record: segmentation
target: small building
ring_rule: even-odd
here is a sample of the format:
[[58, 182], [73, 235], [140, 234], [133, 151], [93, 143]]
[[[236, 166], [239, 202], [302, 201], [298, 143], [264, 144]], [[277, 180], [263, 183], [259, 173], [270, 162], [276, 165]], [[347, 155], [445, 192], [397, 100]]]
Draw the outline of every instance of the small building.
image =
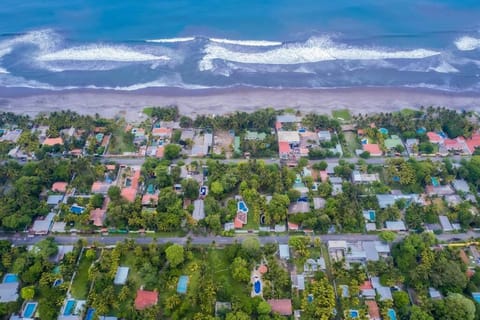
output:
[[273, 313], [276, 313], [283, 316], [291, 316], [292, 314], [292, 303], [290, 299], [270, 299], [266, 301], [271, 307]]
[[294, 272], [291, 273], [292, 288], [299, 290], [305, 290], [305, 278], [304, 274], [297, 274]]
[[197, 221], [198, 221], [205, 218], [204, 201], [205, 200], [199, 199], [198, 199], [194, 201], [194, 209], [192, 215], [193, 219]]
[[407, 231], [407, 229], [403, 221], [399, 220], [400, 221], [386, 221], [385, 224], [385, 228], [386, 230], [398, 232], [403, 231]]
[[57, 206], [63, 200], [64, 196], [62, 195], [49, 195], [47, 199], [47, 205], [53, 207]]
[[318, 197], [314, 197], [313, 200], [314, 208], [315, 210], [322, 209], [325, 207], [326, 201], [324, 198]]
[[47, 216], [43, 216], [36, 218], [31, 229], [32, 232], [37, 235], [47, 235], [50, 230], [55, 214], [56, 213], [50, 212]]
[[157, 127], [152, 129], [152, 133], [151, 133], [153, 137], [161, 138], [166, 139], [170, 139], [172, 134], [172, 130], [171, 128]]
[[393, 300], [391, 291], [390, 287], [388, 287], [381, 285], [379, 277], [372, 277], [371, 280], [372, 285], [375, 290], [380, 297], [380, 301], [391, 300]]
[[298, 202], [291, 203], [289, 207], [288, 213], [290, 214], [305, 213], [310, 212], [310, 206], [308, 202], [302, 201], [296, 201]]
[[118, 267], [115, 275], [114, 282], [115, 285], [125, 285], [125, 284], [127, 280], [129, 271], [129, 267], [120, 267], [122, 266]]
[[403, 146], [402, 140], [397, 135], [393, 135], [389, 138], [384, 140], [385, 147], [390, 150], [395, 148], [400, 145], [401, 146]]
[[46, 138], [43, 143], [43, 146], [48, 146], [63, 145], [63, 139], [60, 137], [56, 137], [58, 138]]
[[320, 259], [310, 259], [312, 258], [307, 259], [304, 265], [304, 272], [306, 276], [313, 276], [313, 272], [314, 273], [318, 271], [322, 271], [326, 270], [326, 265], [325, 261], [323, 257], [318, 258]]
[[15, 143], [17, 142], [23, 131], [20, 129], [14, 129], [16, 130], [8, 131], [8, 132], [3, 134], [0, 138], [0, 141], [5, 141]]
[[140, 288], [137, 292], [134, 305], [136, 310], [143, 310], [152, 306], [156, 305], [158, 302], [158, 292], [156, 291], [149, 291], [141, 289]]
[[111, 185], [109, 183], [100, 181], [96, 181], [92, 184], [91, 191], [93, 193], [107, 194], [109, 189]]
[[322, 130], [317, 133], [320, 142], [327, 142], [331, 141], [331, 135], [330, 131], [326, 130]]
[[57, 182], [53, 183], [51, 190], [54, 192], [65, 193], [67, 189], [68, 183], [66, 182]]
[[430, 298], [435, 300], [442, 299], [443, 297], [441, 293], [436, 289], [432, 287], [429, 287], [428, 292], [429, 292], [429, 296]]
[[100, 227], [104, 225], [104, 223], [106, 216], [106, 209], [101, 208], [97, 208], [90, 211], [90, 215], [89, 220], [92, 221], [93, 225]]
[[279, 247], [279, 255], [281, 259], [288, 260], [290, 259], [290, 253], [289, 249], [290, 249], [288, 244], [280, 244]]
[[17, 301], [19, 296], [18, 295], [19, 282], [17, 280], [16, 282], [0, 283], [0, 303], [6, 303], [13, 302]]
[[437, 133], [433, 132], [428, 132], [426, 133], [428, 140], [429, 138], [430, 143], [438, 144], [442, 143], [444, 139]]
[[354, 170], [352, 173], [352, 182], [355, 183], [371, 183], [375, 182], [380, 181], [379, 174], [377, 173], [372, 174], [364, 173], [361, 172], [357, 170]]
[[374, 300], [366, 300], [365, 303], [367, 305], [369, 317], [370, 320], [381, 320], [381, 317], [379, 308], [377, 302]]
[[449, 185], [439, 185], [437, 186], [430, 185], [426, 186], [426, 193], [430, 196], [440, 196], [451, 195], [455, 193], [455, 192], [451, 186]]
[[440, 224], [444, 232], [450, 232], [454, 230], [454, 229], [447, 216], [441, 215], [439, 217]]

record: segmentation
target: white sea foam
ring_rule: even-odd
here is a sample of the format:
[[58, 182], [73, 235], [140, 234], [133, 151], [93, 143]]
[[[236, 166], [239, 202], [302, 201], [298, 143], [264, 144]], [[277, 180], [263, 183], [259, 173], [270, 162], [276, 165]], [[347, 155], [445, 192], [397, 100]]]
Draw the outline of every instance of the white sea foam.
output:
[[178, 38], [172, 38], [156, 39], [146, 40], [146, 42], [159, 43], [174, 43], [183, 42], [187, 42], [195, 40], [195, 37], [180, 37]]
[[248, 52], [234, 51], [218, 45], [212, 44], [208, 44], [204, 50], [205, 55], [199, 63], [199, 68], [201, 71], [214, 69], [213, 61], [217, 59], [239, 63], [252, 64], [297, 64], [336, 60], [367, 60], [390, 59], [422, 59], [440, 54], [440, 52], [423, 49], [419, 49], [403, 51], [396, 51], [370, 48], [368, 49], [348, 46], [334, 43], [326, 36], [321, 38], [312, 38], [301, 44], [286, 44], [279, 48], [258, 52]]
[[8, 74], [9, 72], [9, 71], [2, 67], [0, 67], [0, 74]]
[[480, 48], [480, 39], [469, 36], [463, 36], [455, 41], [455, 46], [456, 46], [458, 50], [465, 51], [470, 51], [475, 50]]
[[217, 43], [228, 44], [246, 46], [256, 46], [260, 47], [271, 46], [278, 46], [282, 45], [282, 42], [273, 41], [261, 40], [233, 40], [229, 39], [213, 38], [208, 39], [212, 42]]
[[438, 66], [429, 68], [429, 70], [434, 71], [440, 73], [456, 73], [460, 71], [454, 67], [450, 64], [444, 61], [441, 61], [441, 62]]
[[129, 62], [154, 61], [157, 60], [169, 60], [169, 57], [165, 56], [159, 56], [130, 49], [130, 48], [119, 46], [95, 45], [86, 46], [69, 48], [53, 52], [43, 54], [36, 58], [40, 61], [56, 61], [60, 60], [69, 61], [106, 61]]

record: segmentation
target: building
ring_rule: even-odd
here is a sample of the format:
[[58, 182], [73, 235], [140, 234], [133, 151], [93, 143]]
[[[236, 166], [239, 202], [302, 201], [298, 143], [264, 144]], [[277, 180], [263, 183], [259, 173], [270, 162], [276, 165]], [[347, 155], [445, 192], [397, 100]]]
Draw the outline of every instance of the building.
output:
[[361, 171], [355, 170], [352, 173], [352, 182], [355, 183], [371, 183], [375, 182], [380, 181], [379, 174], [377, 173], [372, 174], [364, 173], [359, 172]]
[[399, 220], [400, 221], [386, 221], [385, 224], [385, 229], [390, 231], [394, 231], [398, 232], [403, 231], [407, 231], [407, 229], [403, 221]]
[[363, 143], [362, 148], [364, 152], [368, 152], [371, 156], [382, 156], [383, 152], [381, 150], [380, 146], [377, 144], [364, 144]]
[[16, 130], [9, 131], [6, 133], [5, 133], [0, 137], [0, 141], [5, 141], [15, 143], [17, 142], [22, 133], [22, 130], [20, 129], [14, 129]]
[[432, 196], [442, 196], [451, 195], [455, 193], [455, 192], [450, 185], [439, 185], [437, 186], [430, 185], [426, 186], [426, 191], [427, 195]]
[[396, 201], [403, 199], [407, 201], [407, 206], [411, 203], [415, 203], [422, 204], [422, 199], [421, 201], [420, 195], [416, 194], [377, 194], [376, 197], [380, 208], [384, 209], [395, 204]]
[[318, 258], [320, 259], [310, 259], [312, 258], [307, 259], [304, 265], [304, 274], [307, 276], [313, 276], [314, 273], [318, 271], [322, 271], [326, 270], [326, 265], [325, 261], [323, 257]]
[[[194, 209], [192, 215], [193, 219], [197, 221], [205, 218], [204, 201], [203, 199], [198, 199], [194, 201]], [[243, 227], [243, 224], [242, 225]]]
[[465, 180], [461, 179], [457, 179], [452, 181], [452, 185], [453, 187], [457, 192], [468, 193], [470, 192], [470, 189], [468, 184]]
[[290, 259], [290, 255], [289, 246], [288, 244], [280, 244], [279, 247], [279, 255], [281, 259], [289, 260]]
[[55, 213], [51, 212], [46, 216], [43, 216], [36, 218], [31, 229], [32, 232], [37, 235], [47, 235], [50, 230], [50, 228], [52, 224]]
[[63, 139], [60, 137], [56, 137], [58, 138], [46, 138], [43, 143], [42, 145], [44, 146], [48, 146], [63, 145]]
[[288, 316], [292, 315], [292, 303], [290, 299], [269, 299], [271, 300], [267, 300], [267, 302], [271, 307], [273, 313], [276, 313], [283, 316]]
[[439, 144], [443, 143], [443, 141], [444, 139], [438, 134], [434, 132], [428, 132], [426, 133], [428, 140], [429, 138], [430, 143]]
[[395, 135], [391, 135], [391, 137], [387, 139], [384, 140], [385, 147], [389, 150], [395, 149], [398, 145], [403, 146], [402, 140], [401, 140], [399, 136]]
[[93, 183], [91, 189], [91, 193], [94, 193], [107, 194], [110, 187], [111, 186], [110, 183], [99, 181], [97, 181]]
[[129, 269], [128, 267], [118, 267], [115, 275], [114, 282], [115, 285], [125, 285], [126, 282], [128, 277]]
[[152, 306], [156, 305], [158, 302], [158, 292], [156, 291], [149, 291], [141, 289], [140, 288], [137, 292], [134, 305], [136, 310], [143, 310]]
[[152, 133], [151, 133], [153, 137], [158, 138], [166, 139], [170, 139], [172, 134], [172, 129], [170, 128], [158, 127], [156, 127], [152, 129]]
[[245, 134], [245, 135], [244, 139], [248, 141], [254, 140], [255, 141], [262, 141], [266, 139], [266, 133], [262, 132], [250, 131], [247, 130]]
[[302, 201], [296, 201], [298, 202], [291, 203], [289, 207], [288, 212], [290, 214], [305, 213], [310, 212], [310, 206], [308, 202]]
[[18, 294], [19, 282], [17, 281], [18, 282], [0, 283], [0, 303], [4, 303], [13, 302], [17, 301], [18, 297]]
[[104, 225], [104, 223], [106, 216], [106, 209], [101, 208], [97, 208], [95, 209], [90, 211], [90, 216], [89, 218], [95, 226], [100, 227]]
[[438, 215], [440, 216], [438, 217], [443, 231], [445, 232], [449, 232], [454, 231], [454, 229], [447, 216], [442, 215]]
[[331, 141], [331, 135], [330, 131], [326, 130], [321, 130], [320, 132], [319, 130], [317, 134], [320, 142], [327, 142]]
[[406, 139], [405, 144], [408, 154], [414, 156], [418, 154], [418, 147], [419, 143], [418, 139]]
[[54, 192], [65, 193], [67, 189], [68, 183], [66, 182], [57, 182], [53, 183], [51, 190]]
[[393, 300], [391, 290], [389, 287], [384, 287], [386, 286], [381, 285], [379, 277], [372, 277], [371, 280], [372, 285], [375, 290], [380, 297], [380, 301], [391, 300]]
[[379, 308], [377, 302], [374, 300], [368, 300], [364, 302], [367, 305], [369, 318], [371, 320], [381, 320], [381, 317]]
[[325, 207], [326, 201], [324, 198], [318, 197], [314, 197], [313, 200], [314, 208], [315, 210], [322, 209]]

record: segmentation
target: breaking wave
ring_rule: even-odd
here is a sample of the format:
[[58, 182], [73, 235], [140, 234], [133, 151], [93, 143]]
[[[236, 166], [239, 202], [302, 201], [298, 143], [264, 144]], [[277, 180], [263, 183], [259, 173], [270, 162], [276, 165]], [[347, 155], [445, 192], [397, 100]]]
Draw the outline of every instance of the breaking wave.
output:
[[229, 39], [213, 38], [208, 39], [212, 42], [217, 43], [236, 45], [245, 46], [263, 47], [274, 46], [278, 46], [282, 45], [282, 42], [273, 41], [261, 40], [233, 40]]
[[177, 38], [172, 38], [156, 39], [146, 40], [146, 42], [159, 43], [172, 43], [187, 42], [195, 40], [195, 37], [181, 37]]
[[337, 60], [367, 60], [390, 59], [421, 59], [441, 54], [440, 52], [424, 49], [418, 49], [403, 51], [394, 51], [379, 49], [353, 47], [335, 43], [329, 37], [322, 37], [320, 38], [312, 38], [304, 43], [288, 44], [283, 45], [279, 48], [272, 49], [267, 51], [253, 52], [249, 52], [235, 51], [216, 44], [208, 44], [204, 50], [204, 56], [199, 63], [199, 69], [203, 71], [214, 69], [213, 61], [217, 59], [227, 61], [248, 64], [295, 64]]
[[463, 36], [455, 41], [455, 46], [456, 46], [458, 50], [465, 51], [470, 51], [475, 50], [480, 48], [480, 39], [469, 36]]

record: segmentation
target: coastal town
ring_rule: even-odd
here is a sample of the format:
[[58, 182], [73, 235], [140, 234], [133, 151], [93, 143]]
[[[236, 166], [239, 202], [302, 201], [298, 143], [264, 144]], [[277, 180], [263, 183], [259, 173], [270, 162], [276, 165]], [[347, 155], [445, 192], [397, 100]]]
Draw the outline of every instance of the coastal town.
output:
[[62, 111], [30, 117], [11, 113], [0, 113], [0, 317], [7, 319], [199, 319], [385, 319], [476, 319], [480, 313], [480, 255], [475, 233], [480, 226], [480, 117], [477, 113], [430, 106], [389, 113], [352, 114], [347, 110], [335, 110], [330, 114], [303, 113], [295, 109], [260, 109], [251, 113], [238, 112], [222, 115], [198, 115], [193, 119], [174, 106], [145, 108], [136, 122], [126, 120], [121, 114], [111, 119]]

